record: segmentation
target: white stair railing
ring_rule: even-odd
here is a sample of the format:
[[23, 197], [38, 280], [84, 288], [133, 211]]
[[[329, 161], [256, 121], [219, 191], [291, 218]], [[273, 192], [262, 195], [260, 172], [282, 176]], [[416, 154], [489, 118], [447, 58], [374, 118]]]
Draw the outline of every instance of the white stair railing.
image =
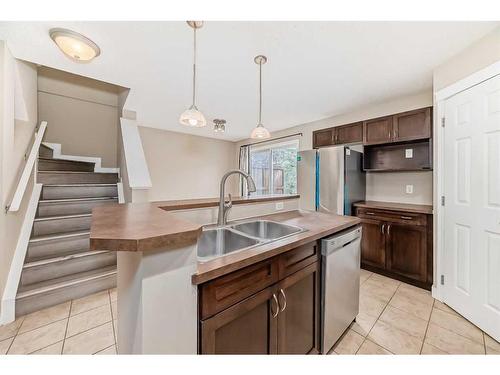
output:
[[29, 180], [37, 158], [39, 150], [47, 125], [47, 121], [42, 121], [38, 129], [35, 134], [35, 139], [20, 179], [11, 202], [10, 204], [6, 205], [5, 210], [7, 212], [15, 212], [19, 210], [20, 206], [28, 184]]

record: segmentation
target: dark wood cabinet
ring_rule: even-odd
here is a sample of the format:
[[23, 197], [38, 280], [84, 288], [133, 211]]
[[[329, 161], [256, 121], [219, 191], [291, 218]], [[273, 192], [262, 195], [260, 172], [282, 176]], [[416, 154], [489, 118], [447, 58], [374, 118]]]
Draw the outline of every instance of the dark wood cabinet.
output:
[[431, 138], [431, 109], [430, 107], [424, 108], [393, 115], [393, 141], [398, 142], [416, 140]]
[[335, 144], [343, 144], [362, 143], [363, 139], [363, 123], [361, 122], [345, 125], [334, 128], [335, 132], [334, 141], [335, 139]]
[[321, 129], [323, 130], [314, 131], [313, 134], [313, 148], [316, 148], [333, 145], [334, 141], [334, 137], [332, 129]]
[[363, 145], [379, 144], [388, 143], [393, 140], [392, 133], [393, 135], [393, 116], [388, 116], [369, 120], [363, 122]]
[[432, 215], [420, 213], [379, 209], [369, 209], [365, 207], [356, 207], [356, 216], [361, 218], [363, 231], [361, 249], [361, 263], [363, 268], [386, 275], [423, 288], [430, 289], [432, 285], [432, 264], [433, 260], [432, 249]]
[[291, 250], [280, 255], [220, 277], [199, 286], [199, 353], [204, 354], [306, 354], [319, 352], [319, 338], [320, 280], [319, 275], [320, 263], [318, 242], [314, 241]]

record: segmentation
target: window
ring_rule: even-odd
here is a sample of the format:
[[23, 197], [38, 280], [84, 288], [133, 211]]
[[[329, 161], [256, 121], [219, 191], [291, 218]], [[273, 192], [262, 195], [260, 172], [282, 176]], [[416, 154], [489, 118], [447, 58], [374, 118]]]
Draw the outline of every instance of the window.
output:
[[250, 193], [254, 196], [282, 194], [296, 194], [297, 190], [297, 162], [298, 140], [295, 140], [287, 142], [262, 146], [250, 147], [250, 173], [255, 182], [256, 188], [256, 193]]

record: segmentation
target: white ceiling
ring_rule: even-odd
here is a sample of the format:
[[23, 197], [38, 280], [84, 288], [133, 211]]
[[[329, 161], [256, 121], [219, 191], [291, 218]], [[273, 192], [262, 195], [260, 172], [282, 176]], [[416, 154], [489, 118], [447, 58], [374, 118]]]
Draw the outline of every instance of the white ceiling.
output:
[[[498, 26], [499, 22], [220, 22], [210, 21], [198, 33], [198, 82], [197, 105], [210, 122], [215, 118], [225, 118], [228, 123], [225, 135], [214, 134], [211, 125], [201, 129], [184, 128], [178, 122], [179, 114], [191, 104], [192, 30], [185, 22], [0, 22], [0, 39], [7, 40], [14, 57], [131, 88], [125, 107], [137, 111], [139, 124], [209, 137], [237, 140], [246, 138], [257, 122], [258, 100], [258, 67], [252, 60], [256, 54], [265, 54], [269, 62], [263, 66], [263, 122], [271, 132], [346, 112], [369, 103], [420, 92], [431, 88], [433, 69]], [[62, 54], [48, 36], [48, 30], [53, 27], [66, 27], [86, 35], [100, 46], [102, 54], [89, 64], [74, 63]]]

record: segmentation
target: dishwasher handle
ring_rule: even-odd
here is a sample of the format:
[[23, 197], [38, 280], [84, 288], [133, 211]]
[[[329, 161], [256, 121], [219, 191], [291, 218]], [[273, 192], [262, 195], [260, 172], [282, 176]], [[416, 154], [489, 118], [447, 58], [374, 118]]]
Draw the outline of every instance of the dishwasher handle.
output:
[[361, 227], [357, 227], [356, 229], [345, 233], [327, 238], [322, 241], [322, 255], [327, 255], [338, 249], [342, 248], [354, 242], [360, 238], [362, 233], [361, 232]]

